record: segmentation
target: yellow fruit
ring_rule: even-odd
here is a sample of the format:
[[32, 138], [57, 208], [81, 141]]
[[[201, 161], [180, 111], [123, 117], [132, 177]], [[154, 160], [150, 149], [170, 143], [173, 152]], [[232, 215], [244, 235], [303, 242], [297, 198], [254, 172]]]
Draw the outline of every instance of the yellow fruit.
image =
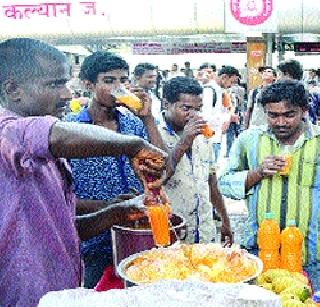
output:
[[287, 294], [282, 294], [278, 295], [280, 296], [281, 303], [285, 302], [286, 301], [291, 299], [298, 300], [300, 299], [296, 296], [297, 295], [291, 294], [285, 293]]
[[257, 278], [256, 280], [256, 284], [259, 285], [261, 285], [267, 282], [265, 280], [264, 278], [264, 274], [260, 274]]
[[290, 272], [284, 269], [269, 269], [269, 270], [265, 272], [262, 274], [265, 281], [270, 282], [272, 282], [275, 278], [283, 276], [290, 276]]
[[265, 283], [267, 282], [263, 283], [259, 286], [267, 290], [273, 291], [273, 288], [272, 283]]
[[286, 289], [286, 288], [297, 285], [297, 283], [302, 284], [302, 283], [291, 277], [285, 276], [283, 276], [274, 278], [272, 284], [274, 289], [276, 293], [280, 293]]
[[315, 303], [312, 299], [308, 298], [310, 299], [307, 299], [304, 303], [305, 306], [308, 307], [317, 307], [317, 303]]
[[302, 274], [298, 272], [293, 272], [292, 271], [291, 276], [294, 278], [298, 280], [306, 285], [310, 284], [309, 283], [308, 278]]
[[282, 303], [282, 307], [299, 307], [303, 306], [304, 307], [304, 305], [301, 301], [294, 299], [290, 299], [288, 300], [287, 300], [283, 302]]

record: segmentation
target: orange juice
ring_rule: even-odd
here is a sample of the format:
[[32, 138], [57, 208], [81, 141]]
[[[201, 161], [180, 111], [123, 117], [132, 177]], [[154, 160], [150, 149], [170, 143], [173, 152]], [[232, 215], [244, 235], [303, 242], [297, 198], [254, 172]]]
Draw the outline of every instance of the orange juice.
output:
[[302, 250], [303, 236], [299, 229], [295, 225], [295, 220], [290, 220], [287, 227], [282, 231], [281, 236], [281, 268], [286, 269], [292, 272], [302, 272]]
[[165, 246], [170, 245], [170, 233], [168, 219], [168, 206], [162, 205], [157, 205], [155, 206], [148, 206], [148, 208], [149, 222], [150, 222], [153, 235], [153, 238], [155, 245], [160, 246]]
[[279, 253], [280, 245], [280, 228], [278, 224], [273, 220], [273, 213], [266, 213], [265, 218], [260, 225], [258, 232], [258, 236], [259, 256], [263, 263], [263, 272], [269, 269], [280, 268], [280, 251]]
[[120, 103], [124, 104], [130, 108], [131, 109], [133, 109], [137, 111], [141, 110], [143, 108], [143, 104], [141, 100], [135, 95], [131, 93], [129, 93], [121, 96], [117, 96], [116, 98], [118, 103]]
[[289, 174], [290, 169], [292, 164], [293, 156], [289, 154], [288, 154], [284, 156], [286, 163], [286, 164], [279, 172], [280, 175], [284, 176], [288, 176]]
[[203, 130], [202, 133], [206, 138], [210, 138], [216, 133], [210, 128], [211, 127], [207, 124]]

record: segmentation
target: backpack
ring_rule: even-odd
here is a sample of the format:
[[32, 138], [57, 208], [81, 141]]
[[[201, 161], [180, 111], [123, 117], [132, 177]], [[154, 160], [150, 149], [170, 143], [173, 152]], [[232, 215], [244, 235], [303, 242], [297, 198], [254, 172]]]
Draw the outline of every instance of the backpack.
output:
[[217, 96], [216, 91], [212, 86], [204, 86], [204, 88], [210, 88], [212, 91], [212, 107], [214, 108], [216, 104], [217, 100]]

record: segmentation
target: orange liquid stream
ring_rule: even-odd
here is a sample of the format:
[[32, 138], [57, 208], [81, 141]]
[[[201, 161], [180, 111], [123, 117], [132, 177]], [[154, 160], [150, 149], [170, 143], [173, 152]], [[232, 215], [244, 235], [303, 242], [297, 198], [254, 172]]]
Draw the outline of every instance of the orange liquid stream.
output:
[[151, 225], [152, 232], [155, 245], [160, 246], [166, 246], [170, 244], [170, 233], [169, 229], [168, 216], [170, 208], [166, 205], [160, 205], [155, 206], [148, 206], [149, 221]]

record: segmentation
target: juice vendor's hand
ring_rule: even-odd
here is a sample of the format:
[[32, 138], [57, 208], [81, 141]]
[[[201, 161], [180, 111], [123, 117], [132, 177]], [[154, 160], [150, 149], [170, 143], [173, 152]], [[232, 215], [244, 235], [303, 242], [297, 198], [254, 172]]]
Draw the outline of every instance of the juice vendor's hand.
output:
[[[153, 191], [154, 190], [146, 188], [148, 189], [145, 189], [144, 200], [144, 205], [147, 206], [154, 203], [157, 198], [157, 196], [156, 198]], [[169, 200], [163, 188], [161, 187], [159, 188], [156, 189], [156, 190], [159, 196], [159, 201], [163, 204], [169, 204]]]
[[145, 187], [147, 186], [146, 177], [150, 176], [155, 179], [153, 183], [156, 186], [160, 186], [165, 177], [164, 171], [166, 166], [167, 154], [160, 149], [146, 142], [145, 143], [145, 147], [140, 150], [132, 159], [132, 165], [135, 171]]
[[258, 171], [262, 177], [270, 177], [274, 175], [284, 168], [286, 166], [286, 162], [284, 158], [285, 157], [277, 156], [267, 156], [263, 161], [261, 165], [258, 169]]
[[138, 220], [146, 216], [146, 210], [145, 206], [137, 202], [136, 204], [132, 204], [132, 203], [128, 204], [124, 202], [120, 203], [118, 203], [114, 205], [111, 206], [113, 206], [111, 210], [112, 214], [112, 217], [116, 224], [120, 225], [124, 225], [131, 221], [136, 220]]

